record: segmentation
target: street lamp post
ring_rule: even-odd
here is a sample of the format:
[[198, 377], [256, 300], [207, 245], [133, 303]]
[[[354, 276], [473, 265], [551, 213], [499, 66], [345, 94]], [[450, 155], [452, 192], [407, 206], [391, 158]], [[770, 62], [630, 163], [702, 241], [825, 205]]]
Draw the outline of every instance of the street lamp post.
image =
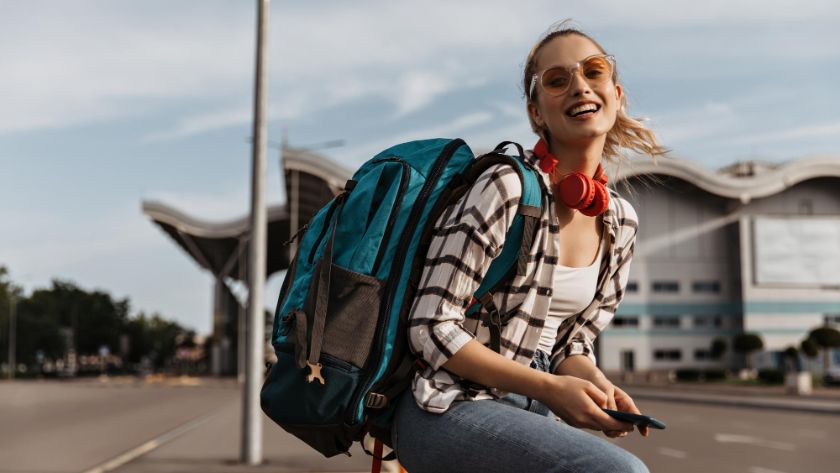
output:
[[8, 379], [14, 379], [16, 370], [16, 300], [13, 291], [8, 291], [9, 303], [9, 331], [8, 360], [9, 364]]
[[251, 234], [248, 271], [249, 275], [249, 309], [247, 329], [247, 353], [245, 383], [243, 397], [243, 419], [241, 460], [249, 465], [259, 465], [262, 461], [262, 421], [259, 398], [265, 348], [264, 325], [263, 292], [266, 268], [266, 228], [267, 214], [264, 202], [264, 189], [266, 169], [266, 104], [267, 74], [265, 66], [267, 61], [267, 38], [270, 0], [257, 0], [257, 26], [252, 157]]

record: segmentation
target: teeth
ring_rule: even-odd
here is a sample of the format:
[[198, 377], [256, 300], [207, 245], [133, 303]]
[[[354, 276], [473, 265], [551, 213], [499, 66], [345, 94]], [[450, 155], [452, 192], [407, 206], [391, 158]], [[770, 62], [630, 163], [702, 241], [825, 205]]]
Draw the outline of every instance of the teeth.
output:
[[570, 115], [576, 115], [583, 112], [592, 111], [597, 111], [598, 108], [596, 104], [592, 103], [587, 103], [589, 104], [584, 104], [573, 108], [567, 113]]

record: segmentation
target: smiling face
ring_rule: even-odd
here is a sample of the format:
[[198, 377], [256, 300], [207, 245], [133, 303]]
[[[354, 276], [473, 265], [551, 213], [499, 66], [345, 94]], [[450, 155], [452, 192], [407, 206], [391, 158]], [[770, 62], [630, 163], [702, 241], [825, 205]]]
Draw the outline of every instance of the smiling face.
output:
[[[585, 145], [595, 141], [604, 142], [607, 134], [615, 123], [618, 110], [621, 105], [622, 89], [610, 79], [597, 84], [591, 84], [582, 76], [583, 72], [579, 70], [572, 75], [568, 90], [558, 96], [549, 95], [538, 83], [534, 88], [534, 94], [527, 107], [532, 121], [540, 130], [547, 131], [548, 144], [556, 154], [556, 147]], [[539, 73], [550, 67], [559, 66], [571, 68], [587, 57], [605, 53], [587, 38], [576, 34], [554, 37], [541, 47], [537, 54], [535, 72]]]

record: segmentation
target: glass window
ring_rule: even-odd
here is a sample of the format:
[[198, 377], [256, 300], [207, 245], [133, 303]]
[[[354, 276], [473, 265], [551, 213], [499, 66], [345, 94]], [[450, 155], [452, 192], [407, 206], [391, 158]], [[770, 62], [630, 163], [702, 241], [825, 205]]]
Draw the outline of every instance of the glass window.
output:
[[652, 286], [653, 288], [653, 292], [660, 293], [679, 293], [679, 283], [676, 281], [654, 281]]
[[826, 314], [824, 317], [824, 321], [825, 325], [840, 325], [840, 314]]
[[654, 316], [653, 319], [653, 326], [656, 328], [680, 328], [680, 320], [679, 316]]
[[638, 316], [617, 316], [613, 318], [612, 324], [614, 327], [629, 328], [633, 328], [638, 327], [639, 323]]
[[682, 357], [682, 353], [680, 349], [658, 349], [654, 351], [654, 357], [656, 360], [667, 361], [679, 361]]
[[694, 356], [695, 360], [707, 360], [711, 358], [709, 349], [695, 349], [694, 352]]
[[627, 285], [626, 286], [626, 292], [631, 293], [637, 293], [638, 291], [638, 283], [635, 281], [628, 281]]
[[695, 281], [692, 285], [693, 292], [698, 293], [720, 293], [721, 289], [721, 285], [719, 281]]
[[695, 328], [709, 328], [707, 327], [721, 328], [723, 325], [723, 317], [719, 315], [709, 316], [711, 315], [698, 315], [693, 318]]

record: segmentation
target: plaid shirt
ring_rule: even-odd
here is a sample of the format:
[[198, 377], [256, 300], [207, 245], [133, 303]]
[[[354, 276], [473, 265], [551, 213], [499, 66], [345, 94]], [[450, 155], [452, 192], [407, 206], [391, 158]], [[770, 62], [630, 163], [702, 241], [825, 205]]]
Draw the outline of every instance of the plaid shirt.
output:
[[[412, 351], [429, 365], [416, 374], [412, 387], [415, 399], [420, 407], [431, 412], [445, 412], [453, 401], [467, 399], [490, 399], [507, 394], [494, 388], [470, 397], [460, 383], [462, 379], [440, 367], [473, 337], [489, 347], [490, 331], [475, 317], [466, 318], [465, 312], [474, 291], [478, 288], [492, 261], [501, 251], [505, 236], [517, 211], [523, 185], [511, 166], [499, 164], [488, 168], [461, 199], [447, 208], [436, 222], [417, 293], [410, 311], [409, 343]], [[502, 317], [501, 355], [528, 366], [535, 354], [551, 301], [554, 271], [560, 250], [558, 218], [548, 175], [539, 169], [536, 158], [529, 152], [526, 160], [541, 176], [545, 185], [541, 218], [536, 230], [525, 275], [517, 275], [492, 297]], [[608, 210], [602, 216], [608, 250], [601, 263], [595, 295], [590, 304], [580, 312], [563, 320], [559, 327], [550, 359], [553, 373], [565, 358], [574, 355], [586, 355], [595, 362], [593, 341], [610, 322], [624, 294], [637, 230], [637, 216], [631, 205], [610, 189], [611, 196]]]

